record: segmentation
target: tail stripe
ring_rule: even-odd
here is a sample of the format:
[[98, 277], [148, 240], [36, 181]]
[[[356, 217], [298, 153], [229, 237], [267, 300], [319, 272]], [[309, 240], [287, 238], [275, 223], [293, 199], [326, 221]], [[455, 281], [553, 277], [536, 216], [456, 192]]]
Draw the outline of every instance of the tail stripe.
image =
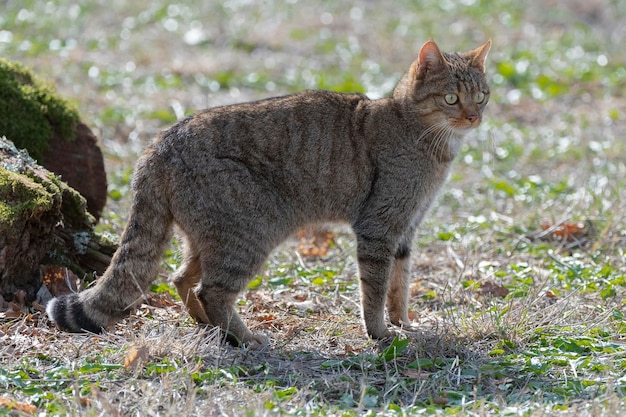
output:
[[56, 323], [58, 327], [66, 331], [75, 332], [85, 332], [100, 333], [102, 329], [100, 325], [91, 320], [85, 313], [83, 306], [80, 302], [77, 294], [73, 294], [68, 296], [52, 299], [47, 305], [46, 310], [50, 319]]

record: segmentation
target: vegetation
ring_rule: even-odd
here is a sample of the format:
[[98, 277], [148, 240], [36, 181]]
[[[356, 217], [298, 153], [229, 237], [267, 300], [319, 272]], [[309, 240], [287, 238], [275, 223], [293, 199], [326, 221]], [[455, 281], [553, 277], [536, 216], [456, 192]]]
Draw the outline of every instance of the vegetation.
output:
[[75, 126], [78, 122], [79, 116], [76, 108], [58, 96], [53, 87], [36, 78], [28, 69], [19, 63], [0, 58], [0, 122], [0, 134], [15, 143], [19, 149], [28, 149], [31, 156], [37, 160], [41, 159], [53, 134], [57, 134], [69, 141], [75, 137]]
[[[481, 129], [469, 137], [437, 206], [421, 228], [414, 248], [411, 317], [420, 331], [402, 333], [393, 342], [379, 343], [366, 339], [359, 320], [358, 283], [354, 243], [349, 233], [339, 227], [324, 257], [309, 257], [297, 251], [297, 241], [289, 241], [275, 251], [264, 272], [240, 299], [240, 311], [250, 326], [270, 336], [268, 349], [254, 352], [222, 346], [211, 329], [199, 328], [187, 317], [164, 279], [159, 280], [138, 313], [101, 336], [61, 334], [38, 312], [0, 319], [0, 413], [19, 415], [377, 415], [618, 415], [626, 406], [626, 218], [626, 105], [624, 31], [625, 3], [611, 0], [592, 1], [517, 2], [510, 0], [425, 1], [367, 2], [168, 2], [164, 1], [110, 2], [85, 1], [78, 5], [33, 0], [9, 1], [0, 20], [0, 53], [50, 75], [61, 93], [75, 101], [102, 136], [110, 179], [109, 204], [98, 228], [119, 235], [128, 210], [131, 166], [155, 132], [178, 118], [204, 107], [277, 95], [310, 87], [363, 92], [375, 98], [389, 93], [423, 41], [433, 37], [445, 50], [465, 50], [491, 37], [494, 43], [487, 67], [493, 94]], [[175, 243], [163, 262], [163, 278], [179, 264]]]

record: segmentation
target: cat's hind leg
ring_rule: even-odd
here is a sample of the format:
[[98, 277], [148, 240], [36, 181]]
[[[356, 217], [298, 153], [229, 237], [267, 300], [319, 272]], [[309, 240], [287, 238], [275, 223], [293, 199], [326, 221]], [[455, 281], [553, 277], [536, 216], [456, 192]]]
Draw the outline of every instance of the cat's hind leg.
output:
[[238, 295], [246, 289], [248, 283], [261, 269], [270, 249], [253, 231], [247, 231], [244, 226], [235, 221], [230, 226], [221, 225], [226, 229], [216, 233], [213, 231], [202, 241], [206, 243], [201, 249], [200, 256], [202, 275], [200, 286], [195, 290], [197, 298], [202, 304], [209, 322], [214, 326], [220, 327], [224, 331], [226, 341], [235, 346], [246, 345], [253, 347], [258, 347], [266, 342], [266, 336], [252, 333], [236, 312], [235, 305]]
[[263, 335], [253, 333], [243, 322], [235, 310], [235, 303], [239, 292], [233, 288], [225, 287], [217, 283], [210, 283], [212, 284], [202, 286], [198, 292], [198, 297], [204, 305], [208, 319], [213, 325], [221, 328], [224, 333], [224, 337], [227, 342], [234, 346], [246, 345], [254, 348], [264, 344], [267, 338]]
[[200, 259], [191, 241], [187, 238], [183, 236], [183, 262], [180, 267], [171, 280], [175, 286], [180, 297], [190, 315], [199, 323], [212, 324], [209, 319], [204, 309], [203, 305], [199, 300], [195, 291], [199, 285], [202, 271]]

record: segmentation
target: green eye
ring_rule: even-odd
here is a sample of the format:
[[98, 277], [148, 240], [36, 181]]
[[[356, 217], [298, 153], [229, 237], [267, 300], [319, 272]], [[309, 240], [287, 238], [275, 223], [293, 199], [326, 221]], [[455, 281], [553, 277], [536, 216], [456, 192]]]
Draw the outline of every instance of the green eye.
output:
[[450, 105], [454, 105], [458, 101], [458, 97], [456, 94], [452, 94], [446, 94], [444, 98], [446, 103]]
[[475, 96], [475, 102], [479, 104], [483, 102], [485, 98], [485, 94], [482, 92], [477, 92]]

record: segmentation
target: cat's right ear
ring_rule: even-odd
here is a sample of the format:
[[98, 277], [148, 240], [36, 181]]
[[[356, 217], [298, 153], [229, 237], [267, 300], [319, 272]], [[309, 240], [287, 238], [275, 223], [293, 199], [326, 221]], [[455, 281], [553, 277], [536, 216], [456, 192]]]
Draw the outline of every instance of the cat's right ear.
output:
[[427, 72], [440, 69], [445, 66], [445, 59], [436, 43], [430, 39], [422, 46], [418, 55], [418, 59], [411, 65], [411, 74], [413, 79], [423, 79]]

